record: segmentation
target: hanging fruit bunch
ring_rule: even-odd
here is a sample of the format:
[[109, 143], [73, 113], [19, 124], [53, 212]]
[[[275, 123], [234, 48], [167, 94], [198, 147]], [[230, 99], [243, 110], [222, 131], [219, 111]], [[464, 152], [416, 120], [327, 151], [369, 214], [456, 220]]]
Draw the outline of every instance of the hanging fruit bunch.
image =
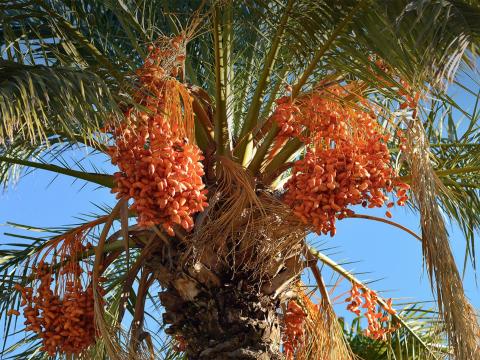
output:
[[365, 309], [364, 314], [368, 322], [368, 327], [365, 331], [365, 335], [372, 338], [372, 339], [385, 341], [388, 334], [396, 331], [397, 327], [390, 324], [388, 313], [395, 316], [396, 312], [392, 307], [392, 300], [388, 299], [385, 304], [387, 306], [381, 306], [378, 301], [378, 296], [375, 291], [362, 287], [355, 283], [351, 287], [350, 296], [344, 301], [348, 302], [347, 309], [359, 316], [361, 315], [361, 308]]
[[[84, 233], [82, 228], [80, 231], [70, 233], [64, 237], [55, 238], [48, 245], [40, 260], [35, 259], [31, 275], [32, 280], [30, 286], [15, 285], [15, 289], [21, 293], [23, 312], [25, 319], [26, 330], [35, 332], [42, 341], [41, 351], [45, 351], [51, 356], [60, 353], [69, 355], [81, 353], [95, 342], [96, 331], [94, 317], [94, 296], [90, 272], [84, 269], [76, 259], [78, 255], [86, 251], [91, 247], [90, 242], [83, 246]], [[49, 264], [45, 260], [49, 254], [53, 262]], [[104, 292], [99, 284], [98, 291], [101, 297]], [[19, 316], [19, 311], [11, 313]]]
[[339, 115], [340, 117], [338, 100], [347, 96], [346, 88], [338, 86], [330, 86], [326, 89], [321, 88], [294, 102], [291, 100], [290, 96], [285, 96], [277, 100], [275, 110], [270, 119], [278, 124], [279, 131], [275, 139], [273, 148], [270, 152], [271, 157], [284, 145], [287, 140], [293, 137], [297, 137], [304, 143], [311, 143], [313, 133], [316, 138], [321, 138], [325, 135], [337, 134], [341, 136], [340, 132], [344, 131], [345, 122], [338, 122]]
[[301, 115], [301, 111], [299, 107], [291, 102], [289, 96], [285, 96], [276, 100], [276, 108], [270, 119], [278, 125], [279, 131], [276, 137], [272, 148], [269, 154], [269, 158], [272, 159], [274, 155], [278, 152], [289, 138], [296, 137], [300, 137], [302, 134], [302, 129], [297, 122], [297, 120]]
[[304, 341], [304, 327], [307, 315], [306, 313], [296, 300], [290, 300], [287, 306], [287, 310], [284, 316], [284, 327], [282, 337], [283, 345], [283, 349], [285, 356], [287, 360], [294, 360], [295, 349]]
[[313, 328], [316, 327], [315, 321], [319, 314], [320, 310], [320, 306], [314, 303], [304, 290], [304, 286], [300, 283], [295, 286], [296, 298], [288, 301], [286, 311], [283, 320], [282, 339], [283, 347], [283, 351], [287, 360], [293, 360], [297, 351], [306, 342], [309, 335], [307, 327]]
[[118, 166], [120, 171], [115, 174], [116, 185], [112, 190], [119, 197], [133, 198], [132, 210], [138, 213], [138, 225], [146, 227], [160, 223], [170, 235], [174, 235], [173, 226], [178, 225], [189, 232], [193, 227], [193, 215], [204, 210], [207, 205], [206, 190], [202, 178], [204, 172], [202, 163], [203, 157], [199, 148], [194, 143], [194, 127], [192, 107], [192, 98], [186, 87], [175, 78], [184, 59], [182, 39], [177, 37], [168, 41], [163, 47], [149, 47], [150, 53], [143, 66], [138, 71], [140, 89], [135, 95], [135, 100], [141, 106], [129, 108], [125, 113], [124, 121], [111, 129], [115, 143], [109, 150], [112, 163]]
[[[404, 196], [408, 185], [395, 181], [396, 174], [391, 165], [390, 155], [387, 144], [390, 139], [388, 135], [382, 134], [373, 111], [367, 111], [351, 105], [343, 104], [338, 100], [347, 97], [346, 89], [336, 86], [325, 90], [317, 91], [307, 98], [302, 100], [297, 107], [299, 111], [292, 113], [290, 117], [276, 117], [281, 128], [293, 127], [298, 129], [290, 133], [280, 132], [280, 140], [293, 134], [306, 143], [308, 147], [304, 158], [295, 162], [292, 171], [292, 176], [284, 186], [286, 190], [284, 200], [304, 223], [311, 225], [318, 234], [335, 234], [335, 221], [353, 214], [350, 206], [359, 205], [370, 208], [381, 207], [388, 199], [387, 192], [392, 192], [396, 187]], [[334, 95], [337, 100], [331, 99]]]
[[94, 307], [93, 290], [91, 284], [84, 288], [81, 283], [81, 268], [77, 268], [73, 273], [71, 269], [61, 274], [72, 280], [66, 280], [63, 291], [59, 290], [58, 282], [54, 283], [54, 277], [52, 273], [52, 267], [45, 263], [40, 263], [33, 270], [38, 282], [38, 287], [22, 287], [17, 284], [16, 289], [21, 292], [23, 311], [25, 319], [26, 330], [35, 332], [42, 341], [41, 351], [46, 351], [51, 357], [58, 353], [71, 354], [79, 354], [95, 342], [96, 332], [94, 318]]

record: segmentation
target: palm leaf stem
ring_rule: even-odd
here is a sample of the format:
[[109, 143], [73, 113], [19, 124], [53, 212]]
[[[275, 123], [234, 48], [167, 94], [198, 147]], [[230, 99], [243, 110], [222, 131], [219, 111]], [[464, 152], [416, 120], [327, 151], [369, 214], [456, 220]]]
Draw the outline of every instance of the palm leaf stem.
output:
[[[244, 71], [247, 76], [247, 80], [245, 80], [245, 84], [242, 88], [238, 96], [239, 99], [246, 99], [249, 88], [252, 86], [255, 71], [251, 71], [255, 64], [255, 56], [251, 55], [247, 66]], [[238, 101], [235, 106], [233, 121], [234, 127], [234, 133], [236, 134], [242, 131], [238, 129], [241, 125], [241, 118], [243, 114], [244, 108], [244, 101]]]
[[211, 122], [208, 115], [205, 110], [201, 104], [195, 96], [193, 96], [192, 108], [197, 120], [198, 120], [197, 124], [201, 129], [201, 131], [196, 131], [196, 140], [200, 143], [205, 145], [214, 143], [214, 133]]
[[[269, 174], [273, 173], [279, 168], [305, 144], [296, 137], [288, 142], [276, 156], [270, 162], [266, 167], [264, 173]], [[278, 126], [276, 131], [278, 133]]]
[[236, 156], [243, 159], [242, 163], [245, 165], [250, 161], [253, 150], [253, 140], [251, 134], [247, 137], [258, 121], [261, 106], [264, 98], [264, 94], [268, 84], [270, 76], [274, 68], [277, 59], [280, 46], [288, 20], [289, 19], [294, 2], [293, 0], [289, 0], [284, 10], [274, 36], [268, 53], [265, 59], [263, 69], [255, 89], [239, 138], [242, 139], [240, 144], [236, 149]]
[[[452, 169], [440, 170], [436, 170], [435, 172], [437, 176], [442, 177], [446, 177], [452, 175], [458, 175], [472, 173], [476, 173], [480, 172], [480, 167], [472, 166], [470, 167], [456, 168]], [[405, 176], [397, 177], [396, 180], [407, 183], [410, 183], [412, 179], [412, 175], [407, 175]]]
[[[274, 121], [267, 134], [264, 138], [260, 147], [256, 151], [251, 162], [248, 167], [252, 174], [256, 174], [258, 172], [273, 141], [278, 132], [278, 125]], [[283, 82], [283, 78], [287, 72], [288, 66], [283, 66], [278, 75], [278, 79], [274, 87], [270, 93], [268, 101], [259, 119], [265, 119], [269, 114], [272, 106]], [[262, 128], [266, 125], [268, 126], [268, 120], [262, 124]], [[262, 132], [263, 129], [260, 129], [259, 132]]]
[[226, 114], [228, 144], [232, 145], [232, 134], [231, 127], [233, 123], [234, 109], [233, 110], [234, 96], [232, 89], [234, 81], [234, 73], [233, 69], [234, 65], [234, 55], [233, 48], [234, 44], [233, 31], [233, 0], [226, 0], [223, 5], [222, 28], [223, 50], [223, 70], [225, 82], [225, 92]]
[[[268, 100], [262, 111], [262, 112], [259, 118], [263, 122], [270, 114], [271, 109], [274, 103], [281, 88], [282, 84], [286, 84], [284, 79], [286, 74], [289, 69], [288, 64], [283, 64], [280, 70], [276, 73], [277, 80], [274, 86], [270, 92], [269, 90], [269, 95]], [[290, 56], [284, 61], [288, 62], [290, 60]], [[263, 125], [264, 124], [258, 124]]]
[[12, 158], [3, 156], [0, 156], [0, 161], [2, 161], [10, 163], [49, 171], [77, 178], [83, 180], [95, 183], [109, 188], [113, 188], [114, 184], [113, 177], [112, 175], [104, 174], [89, 173], [81, 171], [66, 168], [51, 164], [42, 163], [19, 159]]
[[257, 150], [251, 162], [248, 167], [252, 174], [256, 174], [260, 168], [267, 153], [270, 148], [271, 144], [275, 138], [278, 132], [278, 127], [275, 122], [272, 127], [265, 137], [261, 145]]
[[332, 304], [322, 276], [320, 271], [317, 265], [317, 261], [315, 259], [315, 264], [312, 264], [310, 267], [311, 270], [317, 283], [317, 286], [323, 299], [327, 303], [330, 308], [332, 308]]
[[349, 218], [354, 218], [371, 220], [385, 223], [391, 225], [400, 229], [408, 233], [417, 239], [417, 240], [422, 241], [422, 238], [413, 231], [409, 229], [404, 226], [393, 221], [369, 215], [361, 214], [353, 214], [346, 217]]
[[214, 129], [214, 137], [217, 148], [216, 150], [218, 155], [227, 155], [229, 146], [228, 141], [227, 105], [226, 100], [226, 85], [225, 72], [224, 70], [226, 66], [224, 53], [225, 49], [221, 20], [221, 13], [220, 6], [216, 4], [213, 14], [213, 35], [215, 59], [214, 69], [216, 86], [215, 87], [215, 106]]

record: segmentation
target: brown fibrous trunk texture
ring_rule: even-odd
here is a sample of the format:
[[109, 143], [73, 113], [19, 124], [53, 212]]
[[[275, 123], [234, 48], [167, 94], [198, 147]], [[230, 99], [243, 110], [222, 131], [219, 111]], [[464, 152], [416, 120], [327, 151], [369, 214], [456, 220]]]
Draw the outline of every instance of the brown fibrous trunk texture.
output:
[[185, 352], [189, 359], [207, 359], [212, 360], [219, 359], [237, 359], [254, 360], [283, 359], [280, 349], [280, 323], [277, 309], [279, 305], [277, 301], [256, 291], [242, 289], [241, 282], [237, 284], [225, 284], [211, 291], [202, 291], [191, 301], [184, 301], [177, 291], [173, 289], [161, 293], [160, 298], [165, 307], [164, 322], [172, 324], [166, 332], [175, 335], [181, 334], [186, 342]]

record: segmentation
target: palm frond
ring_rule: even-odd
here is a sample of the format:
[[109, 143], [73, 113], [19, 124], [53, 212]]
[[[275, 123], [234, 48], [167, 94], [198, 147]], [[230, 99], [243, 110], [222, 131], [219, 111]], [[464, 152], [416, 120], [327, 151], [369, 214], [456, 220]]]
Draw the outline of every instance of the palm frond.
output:
[[457, 358], [475, 358], [478, 354], [478, 335], [480, 331], [474, 310], [466, 298], [463, 287], [449, 243], [445, 223], [437, 201], [437, 193], [448, 193], [448, 189], [444, 188], [434, 171], [430, 159], [430, 150], [423, 126], [418, 119], [413, 119], [410, 123], [406, 155], [412, 174], [412, 190], [420, 212], [422, 233], [422, 248], [431, 283], [437, 298], [439, 309], [445, 320], [449, 341]]
[[[469, 56], [466, 51], [471, 48], [475, 54], [479, 35], [478, 21], [480, 14], [480, 8], [464, 1], [427, 2], [408, 2], [391, 0], [384, 2], [375, 2], [359, 19], [354, 30], [356, 43], [345, 44], [345, 55], [351, 55], [350, 60], [356, 64], [349, 68], [363, 78], [354, 68], [360, 69], [364, 66], [356, 61], [362, 59], [361, 52], [366, 50], [379, 56], [399, 72], [402, 78], [417, 87], [423, 86], [427, 83], [434, 86], [445, 84], [446, 79], [452, 80], [461, 62], [469, 61]], [[336, 61], [342, 61], [342, 58], [336, 57]]]
[[93, 73], [60, 67], [53, 68], [41, 65], [22, 65], [14, 62], [1, 60], [0, 65], [0, 106], [2, 123], [0, 129], [0, 138], [5, 147], [14, 136], [23, 138], [25, 142], [37, 144], [47, 141], [51, 135], [62, 135], [74, 140], [79, 136], [86, 142], [95, 141], [97, 132], [109, 121], [113, 120], [115, 115], [118, 111], [118, 102], [113, 98], [109, 89], [103, 81]]
[[[343, 325], [344, 333], [354, 353], [361, 358], [365, 360], [387, 360], [400, 359], [421, 360], [429, 357], [429, 353], [426, 353], [411, 334], [403, 328], [398, 329], [387, 341], [383, 342], [374, 341], [364, 335], [361, 322], [362, 318], [356, 318], [349, 324], [343, 319], [340, 320]], [[446, 335], [444, 334], [442, 322], [438, 320], [438, 315], [433, 310], [425, 309], [421, 303], [414, 303], [412, 304], [406, 304], [399, 312], [407, 322], [410, 328], [414, 330], [422, 339], [424, 343], [436, 349], [436, 355], [437, 359], [446, 359], [450, 356], [448, 347], [445, 342]]]
[[[426, 114], [424, 124], [430, 141], [431, 157], [434, 167], [441, 170], [437, 172], [443, 184], [448, 191], [437, 193], [443, 211], [448, 217], [456, 222], [464, 234], [466, 241], [466, 248], [464, 269], [469, 258], [475, 269], [475, 240], [480, 230], [480, 220], [478, 216], [480, 209], [480, 140], [479, 127], [480, 111], [479, 107], [480, 93], [471, 93], [470, 89], [466, 88], [466, 93], [472, 101], [473, 107], [470, 111], [461, 107], [453, 98], [444, 96], [432, 99], [429, 112]], [[460, 119], [456, 118], [458, 113]]]
[[[0, 155], [1, 166], [4, 179], [8, 180], [12, 172], [16, 169], [12, 169], [12, 165], [17, 165], [34, 169], [40, 169], [52, 172], [57, 174], [61, 174], [73, 177], [79, 179], [95, 183], [102, 186], [112, 188], [114, 184], [112, 175], [82, 171], [73, 169], [68, 166], [64, 167], [52, 164], [46, 163], [42, 161], [36, 162], [19, 158], [8, 157]], [[3, 183], [4, 187], [8, 185], [8, 183]]]

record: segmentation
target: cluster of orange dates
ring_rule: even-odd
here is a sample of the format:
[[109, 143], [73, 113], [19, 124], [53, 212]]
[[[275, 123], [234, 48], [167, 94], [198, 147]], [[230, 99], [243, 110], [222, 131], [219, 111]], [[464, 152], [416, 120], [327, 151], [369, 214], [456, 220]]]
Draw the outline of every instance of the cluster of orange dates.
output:
[[287, 137], [295, 136], [310, 145], [303, 159], [295, 162], [292, 171], [292, 176], [284, 186], [286, 190], [284, 200], [304, 223], [311, 225], [318, 234], [335, 234], [335, 219], [346, 217], [354, 212], [349, 207], [360, 204], [365, 207], [382, 207], [387, 200], [386, 192], [392, 192], [397, 186], [404, 196], [408, 185], [401, 183], [394, 183], [395, 173], [391, 165], [390, 154], [387, 145], [390, 136], [382, 134], [373, 112], [342, 104], [337, 100], [332, 100], [331, 96], [346, 97], [345, 90], [340, 87], [333, 87], [328, 90], [328, 94], [324, 91], [316, 92], [296, 105], [283, 99], [273, 115], [281, 129], [276, 142], [282, 144]]
[[141, 89], [136, 96], [138, 101], [146, 110], [131, 108], [125, 112], [125, 122], [112, 128], [115, 144], [109, 151], [112, 163], [118, 165], [120, 172], [115, 173], [116, 187], [111, 191], [118, 193], [117, 197], [133, 198], [134, 202], [131, 208], [138, 213], [138, 225], [147, 227], [160, 223], [170, 235], [174, 235], [173, 226], [178, 225], [188, 231], [193, 228], [193, 214], [202, 211], [207, 205], [206, 189], [202, 179], [204, 172], [202, 163], [203, 157], [197, 145], [191, 143], [193, 127], [193, 117], [191, 109], [192, 98], [185, 87], [175, 79], [171, 77], [161, 65], [165, 60], [166, 53], [150, 47], [151, 52], [144, 65], [138, 72], [141, 84]]
[[271, 159], [285, 143], [289, 139], [295, 137], [302, 137], [302, 127], [298, 123], [297, 119], [302, 115], [301, 110], [299, 106], [293, 104], [288, 96], [286, 96], [276, 100], [276, 108], [270, 119], [278, 125], [279, 129], [278, 133], [275, 138], [273, 146], [269, 154]]
[[271, 155], [272, 155], [289, 139], [293, 137], [298, 137], [302, 142], [309, 143], [314, 139], [324, 138], [327, 142], [333, 136], [334, 139], [345, 139], [349, 135], [347, 131], [347, 125], [353, 116], [358, 124], [363, 120], [363, 114], [357, 112], [353, 109], [344, 107], [338, 103], [340, 100], [348, 95], [346, 88], [339, 86], [329, 86], [328, 88], [316, 90], [307, 96], [293, 102], [288, 95], [276, 100], [276, 107], [271, 119], [277, 123], [279, 129]]
[[385, 310], [388, 314], [393, 315], [397, 313], [392, 307], [392, 300], [388, 299], [386, 302], [386, 306], [382, 307], [378, 304], [378, 298], [377, 293], [369, 289], [360, 287], [358, 284], [354, 283], [350, 292], [350, 296], [344, 301], [349, 302], [347, 309], [360, 316], [361, 312], [360, 307], [364, 308], [365, 310], [364, 314], [368, 322], [368, 327], [365, 331], [365, 335], [377, 340], [386, 340], [387, 334], [394, 332], [397, 328], [391, 325], [385, 327], [384, 324], [389, 322], [389, 316], [384, 314], [383, 310]]
[[[81, 285], [83, 269], [77, 264], [73, 264], [62, 270], [58, 276], [65, 280], [63, 284], [59, 284], [58, 280], [53, 288], [54, 279], [51, 266], [44, 262], [40, 262], [33, 270], [36, 279], [39, 283], [37, 288], [23, 287], [17, 284], [14, 288], [21, 293], [26, 329], [35, 332], [42, 341], [41, 351], [46, 351], [51, 357], [58, 353], [71, 354], [79, 354], [95, 342], [96, 331], [94, 319], [94, 306], [93, 289], [91, 284], [85, 288]], [[104, 291], [99, 286], [100, 292]], [[64, 287], [60, 292], [60, 286]]]
[[307, 316], [306, 312], [302, 308], [295, 300], [288, 301], [287, 310], [284, 316], [284, 327], [282, 337], [283, 345], [283, 349], [285, 356], [287, 360], [294, 360], [295, 349], [303, 342], [304, 338], [304, 327]]
[[137, 75], [141, 78], [144, 83], [169, 76], [174, 78], [177, 77], [182, 70], [183, 64], [186, 57], [186, 46], [187, 38], [182, 34], [171, 38], [168, 37], [158, 38], [155, 45], [150, 45], [148, 48], [148, 54], [144, 62], [144, 66], [140, 67], [137, 71]]

